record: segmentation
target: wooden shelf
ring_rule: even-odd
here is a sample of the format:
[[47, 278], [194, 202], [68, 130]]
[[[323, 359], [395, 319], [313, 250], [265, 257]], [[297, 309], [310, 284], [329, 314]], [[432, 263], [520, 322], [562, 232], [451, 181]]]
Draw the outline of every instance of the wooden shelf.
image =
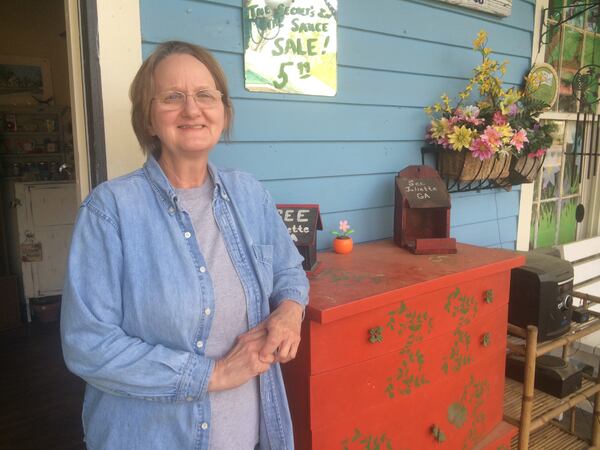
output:
[[[553, 423], [550, 423], [530, 434], [529, 448], [533, 450], [535, 449], [544, 450], [569, 450], [596, 449], [596, 447], [591, 447], [589, 443], [581, 439], [576, 436], [565, 431]], [[518, 436], [511, 441], [511, 449], [518, 449]]]
[[[600, 320], [597, 316], [593, 316], [588, 322], [580, 324], [572, 323], [571, 330], [564, 335], [556, 339], [541, 343], [538, 343], [536, 351], [536, 357], [546, 354], [555, 349], [571, 343], [599, 330], [600, 330]], [[525, 330], [516, 326], [509, 324], [509, 333], [507, 343], [507, 347], [513, 352], [520, 355], [525, 355], [526, 344], [524, 338]], [[519, 336], [514, 335], [519, 333]]]
[[0, 157], [20, 158], [25, 157], [37, 157], [35, 158], [44, 157], [52, 157], [63, 156], [63, 152], [36, 152], [34, 153], [0, 153]]
[[[555, 339], [537, 343], [538, 331], [537, 327], [530, 325], [525, 329], [509, 324], [507, 346], [511, 352], [525, 357], [523, 384], [508, 378], [505, 383], [504, 420], [519, 428], [519, 436], [512, 441], [512, 447], [521, 450], [533, 449], [556, 450], [592, 448], [588, 443], [578, 438], [571, 432], [557, 428], [556, 417], [593, 396], [593, 417], [600, 417], [600, 378], [595, 378], [584, 373], [582, 387], [576, 392], [562, 399], [557, 398], [535, 389], [535, 369], [537, 357], [562, 347], [562, 358], [568, 360], [570, 356], [570, 348], [573, 343], [590, 334], [600, 330], [600, 316], [593, 311], [587, 310], [592, 317], [588, 322], [581, 324], [573, 323], [569, 332]], [[593, 421], [591, 441], [596, 447], [600, 441], [600, 422]], [[593, 297], [586, 300], [600, 303], [600, 297]]]
[[[590, 380], [584, 378], [581, 389], [574, 393], [566, 397], [561, 399], [545, 393], [536, 389], [534, 391], [534, 398], [532, 411], [531, 430], [534, 431], [549, 422], [552, 418], [569, 409], [575, 405], [585, 400], [590, 396], [600, 391], [600, 384], [597, 384]], [[520, 422], [523, 390], [523, 383], [507, 378], [505, 382], [504, 403], [504, 420], [514, 425], [518, 426]]]
[[16, 136], [14, 137], [31, 136], [35, 136], [58, 135], [61, 133], [58, 131], [19, 131], [13, 132], [11, 131], [1, 132], [0, 135], [3, 137]]

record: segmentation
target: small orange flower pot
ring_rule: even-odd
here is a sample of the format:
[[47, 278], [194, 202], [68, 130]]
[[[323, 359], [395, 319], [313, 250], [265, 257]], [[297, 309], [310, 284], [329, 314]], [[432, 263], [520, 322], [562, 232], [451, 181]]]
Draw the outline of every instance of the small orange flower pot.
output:
[[351, 252], [353, 247], [353, 243], [352, 238], [348, 237], [338, 237], [333, 240], [333, 249], [336, 253], [343, 254], [347, 254]]

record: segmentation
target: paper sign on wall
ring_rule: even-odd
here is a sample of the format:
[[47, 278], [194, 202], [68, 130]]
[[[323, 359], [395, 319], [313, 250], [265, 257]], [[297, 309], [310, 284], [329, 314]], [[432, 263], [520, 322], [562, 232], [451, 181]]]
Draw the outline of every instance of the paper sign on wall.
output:
[[337, 0], [244, 0], [243, 12], [245, 83], [246, 90], [252, 91], [314, 95], [335, 96], [337, 89]]

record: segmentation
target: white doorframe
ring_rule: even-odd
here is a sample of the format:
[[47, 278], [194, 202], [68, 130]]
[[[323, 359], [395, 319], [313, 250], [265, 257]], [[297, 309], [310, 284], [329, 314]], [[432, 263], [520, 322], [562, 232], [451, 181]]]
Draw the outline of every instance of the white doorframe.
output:
[[145, 159], [131, 125], [130, 115], [131, 107], [129, 96], [129, 87], [142, 62], [142, 44], [140, 18], [140, 0], [96, 0], [98, 19], [98, 38], [105, 137], [107, 172], [107, 177], [111, 179], [139, 168]]
[[[104, 128], [105, 134], [107, 177], [112, 178], [131, 171], [143, 165], [144, 158], [130, 124], [130, 103], [128, 93], [130, 84], [142, 61], [139, 0], [97, 0], [99, 58], [100, 62]], [[79, 201], [85, 198], [90, 191], [90, 178], [86, 118], [80, 18], [80, 0], [64, 0], [65, 16], [67, 31], [67, 45], [75, 162], [75, 168]]]
[[[524, 251], [529, 250], [529, 245], [531, 222], [531, 216], [533, 203], [534, 183], [521, 184], [520, 197], [520, 202], [518, 218], [516, 249]], [[543, 62], [544, 54], [539, 50], [539, 44], [541, 24], [541, 13], [543, 8], [547, 7], [548, 0], [536, 0], [535, 5], [535, 15], [532, 42], [532, 50], [531, 63], [532, 65], [539, 62]]]
[[79, 204], [88, 194], [90, 190], [90, 182], [87, 133], [85, 110], [84, 89], [80, 36], [79, 5], [77, 0], [64, 0], [68, 61], [69, 84], [72, 120], [75, 169], [78, 200]]

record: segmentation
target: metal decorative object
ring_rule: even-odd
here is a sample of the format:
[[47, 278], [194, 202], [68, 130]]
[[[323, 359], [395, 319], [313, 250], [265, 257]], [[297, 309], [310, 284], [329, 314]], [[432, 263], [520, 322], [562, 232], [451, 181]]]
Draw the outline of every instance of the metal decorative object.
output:
[[599, 99], [598, 94], [598, 88], [600, 77], [600, 65], [594, 64], [590, 64], [580, 68], [575, 74], [572, 81], [573, 94], [582, 106], [589, 106], [598, 102]]
[[[555, 30], [565, 23], [567, 23], [595, 7], [600, 5], [600, 1], [588, 1], [590, 2], [583, 1], [579, 2], [575, 1], [567, 5], [561, 6], [553, 6], [549, 8], [544, 8], [542, 11], [542, 32], [540, 35], [540, 43], [547, 44], [551, 41], [545, 39], [553, 35]], [[552, 23], [549, 22], [548, 11], [557, 11], [568, 8], [572, 9], [572, 13], [563, 19]]]
[[[575, 132], [575, 145], [573, 151], [565, 154], [573, 156], [572, 165], [572, 173], [575, 173], [575, 167], [578, 156], [580, 159], [578, 178], [579, 183], [581, 180], [585, 157], [589, 157], [589, 163], [587, 165], [587, 178], [589, 179], [592, 174], [592, 156], [593, 158], [593, 176], [597, 176], [598, 166], [597, 161], [599, 154], [600, 117], [595, 113], [596, 107], [591, 107], [599, 101], [598, 91], [600, 84], [600, 65], [595, 64], [591, 64], [581, 67], [575, 74], [572, 81], [572, 87], [573, 95], [578, 101], [578, 108]], [[590, 129], [588, 134], [588, 121], [590, 125]]]

